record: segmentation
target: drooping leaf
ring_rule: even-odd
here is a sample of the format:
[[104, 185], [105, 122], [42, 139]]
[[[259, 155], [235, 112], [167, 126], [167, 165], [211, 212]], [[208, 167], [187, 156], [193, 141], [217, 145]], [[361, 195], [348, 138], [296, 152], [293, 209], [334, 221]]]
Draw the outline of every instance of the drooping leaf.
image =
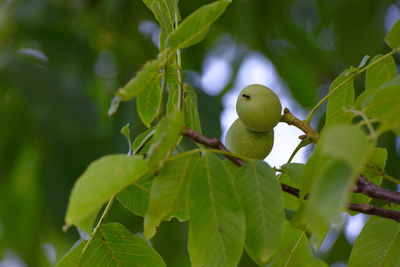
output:
[[385, 39], [386, 43], [393, 49], [395, 49], [399, 47], [400, 45], [400, 20], [398, 20], [392, 27]]
[[[156, 229], [162, 220], [173, 215], [174, 212], [178, 212], [178, 214], [186, 213], [187, 209], [187, 193], [190, 176], [190, 172], [194, 164], [198, 158], [197, 154], [189, 153], [191, 154], [179, 154], [168, 160], [159, 174], [155, 177], [151, 192], [149, 208], [146, 213], [144, 221], [144, 236], [148, 239], [152, 238], [156, 232]], [[178, 219], [184, 219], [188, 216], [184, 216]]]
[[[351, 108], [354, 102], [355, 94], [353, 84], [353, 79], [345, 84], [329, 97], [326, 115], [326, 125], [330, 125], [336, 123], [342, 122], [346, 122], [350, 121], [353, 115], [345, 110]], [[337, 77], [332, 83], [330, 87], [330, 91], [339, 85], [343, 82], [348, 78], [343, 73]]]
[[313, 256], [309, 242], [308, 243], [306, 232], [292, 228], [286, 220], [285, 224], [283, 236], [279, 245], [279, 251], [268, 266], [274, 267], [281, 266], [307, 266], [324, 267], [328, 265], [321, 260], [318, 259]]
[[154, 169], [159, 163], [175, 146], [181, 133], [184, 121], [183, 113], [179, 111], [175, 111], [175, 112], [168, 114], [158, 123], [153, 139], [153, 141], [149, 149], [147, 161], [150, 169]]
[[368, 139], [366, 134], [356, 125], [336, 124], [325, 129], [318, 142], [317, 151], [318, 159], [315, 160], [312, 175], [310, 196], [306, 204], [305, 215], [307, 227], [322, 241], [332, 222], [339, 222], [341, 219], [341, 213], [346, 210], [347, 203], [350, 196], [351, 188], [360, 171], [360, 167], [364, 165], [370, 153], [372, 146]]
[[141, 177], [148, 171], [146, 161], [140, 156], [129, 156], [120, 155], [111, 155], [105, 156], [91, 163], [82, 175], [77, 180], [73, 188], [70, 196], [69, 203], [65, 220], [67, 225], [75, 225], [79, 227], [81, 223], [95, 212], [99, 210], [103, 204], [113, 196], [130, 184], [134, 182]]
[[154, 177], [148, 175], [141, 178], [136, 181], [117, 194], [117, 199], [129, 210], [134, 214], [140, 216], [144, 217], [148, 207], [150, 195], [150, 191], [153, 183]]
[[110, 223], [108, 224], [103, 224], [93, 238], [92, 242], [88, 246], [84, 254], [81, 259], [80, 266], [135, 266], [146, 267], [150, 266], [155, 267], [162, 266], [166, 266], [160, 255], [142, 238], [129, 232], [125, 227], [117, 223]]
[[82, 251], [87, 242], [86, 240], [78, 240], [73, 246], [57, 263], [54, 267], [64, 267], [79, 266]]
[[137, 96], [136, 101], [136, 105], [138, 114], [143, 123], [149, 128], [151, 123], [157, 115], [159, 103], [161, 95], [161, 90], [159, 81], [155, 80], [149, 87], [144, 90]]
[[355, 241], [353, 247], [349, 260], [348, 267], [366, 266], [400, 266], [400, 224], [392, 220], [373, 216], [370, 218], [358, 237]]
[[158, 58], [148, 62], [137, 72], [135, 77], [130, 80], [126, 85], [118, 90], [116, 94], [122, 101], [126, 101], [130, 100], [140, 94], [144, 90], [150, 87], [156, 82], [158, 82], [159, 74], [158, 72], [161, 67], [163, 63], [163, 57], [159, 56]]
[[228, 5], [231, 1], [227, 0], [220, 0], [214, 2], [210, 4], [205, 5], [198, 9], [186, 18], [182, 22], [177, 29], [170, 34], [167, 40], [168, 46], [175, 49], [188, 47], [193, 45], [201, 41], [206, 35], [209, 28], [222, 14]]
[[189, 232], [189, 251], [192, 263], [192, 266], [207, 266], [229, 267], [237, 265], [241, 257], [243, 249], [245, 233], [245, 219], [243, 209], [231, 179], [221, 160], [217, 156], [210, 153], [205, 153], [203, 157], [198, 160], [193, 170], [189, 190], [189, 215], [190, 219]]
[[184, 108], [183, 108], [185, 116], [185, 125], [190, 128], [200, 133], [202, 132], [201, 127], [197, 104], [197, 97], [196, 93], [194, 89], [191, 85], [187, 84], [184, 84]]
[[235, 180], [236, 187], [245, 211], [246, 223], [246, 232], [245, 245], [247, 253], [252, 257], [252, 259], [260, 265], [265, 265], [268, 260], [277, 250], [283, 232], [284, 220], [285, 216], [283, 207], [282, 190], [273, 170], [263, 161], [255, 160], [245, 164], [236, 175]]
[[[366, 80], [365, 84], [366, 90], [376, 90], [386, 82], [390, 81], [398, 75], [397, 68], [393, 57], [390, 56], [379, 62], [367, 69], [366, 76]], [[377, 55], [371, 60], [370, 64], [382, 57], [382, 55]]]

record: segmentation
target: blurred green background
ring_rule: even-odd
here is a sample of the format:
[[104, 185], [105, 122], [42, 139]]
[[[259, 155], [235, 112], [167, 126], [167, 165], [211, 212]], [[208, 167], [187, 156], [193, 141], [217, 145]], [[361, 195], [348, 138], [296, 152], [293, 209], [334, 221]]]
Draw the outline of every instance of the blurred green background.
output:
[[[152, 15], [140, 0], [2, 0], [0, 4], [0, 266], [51, 266], [64, 255], [80, 236], [74, 228], [62, 233], [63, 220], [71, 187], [90, 162], [106, 154], [127, 152], [128, 148], [125, 139], [119, 132], [122, 126], [129, 122], [134, 136], [145, 130], [136, 113], [134, 101], [122, 104], [118, 113], [111, 118], [106, 115], [114, 91], [127, 82], [146, 61], [155, 57], [158, 50], [156, 46], [158, 30]], [[222, 110], [222, 97], [231, 87], [242, 62], [251, 51], [259, 51], [270, 60], [296, 100], [305, 109], [312, 107], [328, 90], [329, 82], [349, 65], [357, 66], [364, 55], [389, 52], [384, 40], [387, 30], [400, 16], [400, 2], [385, 0], [324, 0], [271, 1], [263, 0], [234, 0], [225, 13], [213, 26], [203, 42], [182, 52], [185, 80], [195, 85], [199, 98], [199, 110], [205, 135], [218, 138], [221, 134], [220, 121], [215, 119]], [[152, 243], [169, 266], [189, 266], [186, 242], [187, 224], [170, 222], [162, 224]], [[222, 91], [216, 96], [211, 96], [201, 90], [200, 78], [204, 67], [204, 60], [208, 53], [220, 54], [231, 44], [238, 46], [230, 63], [232, 72]], [[387, 172], [400, 179], [399, 141], [391, 132], [380, 138], [380, 145], [389, 148]], [[106, 221], [120, 221], [133, 232], [142, 232], [142, 219], [133, 215], [120, 204], [116, 203]], [[344, 260], [349, 254], [350, 243], [341, 233], [332, 250], [321, 255], [331, 263]], [[195, 1], [181, 0], [179, 4], [183, 18], [208, 1]], [[254, 266], [245, 255], [240, 266]], [[358, 93], [362, 90], [362, 77], [356, 81]], [[317, 118], [314, 126], [319, 127]]]

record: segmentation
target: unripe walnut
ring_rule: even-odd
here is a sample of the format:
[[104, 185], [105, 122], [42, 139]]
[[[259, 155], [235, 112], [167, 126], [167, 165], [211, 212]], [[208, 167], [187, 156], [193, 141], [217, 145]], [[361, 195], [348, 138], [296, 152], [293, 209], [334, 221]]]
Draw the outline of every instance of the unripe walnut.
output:
[[257, 84], [252, 84], [243, 89], [238, 97], [236, 104], [236, 109], [239, 117], [246, 127], [257, 132], [265, 132], [273, 129], [280, 120], [282, 107], [279, 99], [275, 93], [272, 90], [265, 86]]
[[225, 140], [226, 147], [231, 151], [237, 154], [248, 158], [261, 159], [266, 158], [272, 149], [274, 141], [274, 133], [272, 128], [270, 131], [264, 132], [255, 132], [250, 130], [242, 123], [240, 119], [237, 119], [230, 127], [226, 135]]

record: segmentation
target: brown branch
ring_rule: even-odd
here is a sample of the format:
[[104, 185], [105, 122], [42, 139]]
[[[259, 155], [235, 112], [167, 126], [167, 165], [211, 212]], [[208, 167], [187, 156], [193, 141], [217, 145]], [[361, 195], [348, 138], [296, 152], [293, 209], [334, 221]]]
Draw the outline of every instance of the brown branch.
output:
[[385, 188], [379, 186], [370, 181], [362, 175], [361, 174], [353, 190], [354, 193], [361, 193], [371, 198], [376, 199], [382, 200], [393, 203], [400, 204], [400, 194], [399, 192], [395, 192]]
[[305, 133], [305, 137], [304, 135], [299, 136], [299, 138], [303, 140], [307, 137], [311, 142], [316, 143], [319, 137], [319, 134], [311, 128], [311, 126], [304, 121], [301, 120], [292, 114], [288, 108], [284, 108], [284, 113], [281, 117], [281, 120], [279, 121], [287, 123], [288, 125], [292, 125], [303, 131]]
[[373, 205], [365, 203], [357, 204], [351, 203], [348, 205], [348, 209], [350, 210], [359, 212], [371, 215], [373, 215], [390, 219], [400, 222], [400, 212], [399, 212], [392, 210], [385, 209], [373, 206]]
[[[380, 199], [396, 203], [400, 197], [397, 195], [400, 193], [393, 192], [387, 189], [379, 187], [368, 180], [365, 177], [361, 176], [356, 186], [353, 190], [353, 192], [358, 193], [362, 193], [373, 198]], [[349, 203], [348, 208], [350, 210], [367, 214], [373, 215], [390, 219], [400, 222], [400, 212], [385, 209], [374, 206], [370, 204], [364, 203], [359, 204]], [[196, 142], [197, 142], [212, 148], [224, 151], [229, 151], [219, 140], [215, 138], [211, 139], [204, 136], [196, 131], [186, 127], [184, 127], [182, 134]], [[290, 186], [283, 183], [281, 183], [282, 190], [299, 198], [299, 189]], [[242, 160], [225, 154], [225, 157], [232, 161], [235, 165], [242, 166], [246, 163]], [[375, 193], [372, 192], [376, 189]]]

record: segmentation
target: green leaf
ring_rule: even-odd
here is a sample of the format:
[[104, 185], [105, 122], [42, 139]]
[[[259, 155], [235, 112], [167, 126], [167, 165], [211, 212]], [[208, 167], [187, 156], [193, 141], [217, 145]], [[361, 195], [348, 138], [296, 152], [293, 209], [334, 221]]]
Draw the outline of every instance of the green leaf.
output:
[[398, 20], [392, 27], [385, 39], [386, 43], [393, 49], [395, 49], [399, 47], [400, 45], [400, 20]]
[[306, 231], [302, 231], [295, 229], [294, 230], [286, 220], [285, 222], [284, 233], [281, 241], [279, 247], [280, 247], [279, 251], [268, 266], [274, 266], [272, 267], [283, 266], [307, 266], [320, 267], [327, 266], [327, 264], [321, 260], [318, 259], [313, 256], [310, 245], [307, 239]]
[[[376, 90], [385, 83], [391, 80], [396, 77], [398, 73], [396, 65], [393, 57], [390, 56], [385, 59], [367, 69], [366, 76], [366, 80], [365, 84], [366, 90]], [[370, 64], [382, 57], [382, 55], [377, 55], [371, 60]]]
[[[341, 213], [346, 210], [346, 205], [350, 196], [351, 188], [355, 179], [368, 158], [372, 146], [368, 140], [367, 135], [358, 127], [354, 125], [336, 124], [325, 129], [321, 136], [316, 149], [316, 156], [312, 161], [313, 170], [309, 171], [306, 163], [304, 174], [312, 176], [306, 182], [307, 189], [311, 187], [309, 199], [306, 204], [305, 215], [307, 227], [322, 240], [332, 222], [337, 222], [341, 220]], [[308, 192], [302, 192], [303, 195]]]
[[206, 35], [208, 30], [212, 23], [216, 21], [222, 14], [228, 5], [232, 1], [228, 0], [221, 0], [201, 7], [191, 14], [184, 20], [182, 22], [177, 29], [170, 34], [167, 40], [168, 46], [176, 49], [188, 47], [193, 45], [201, 41]]
[[378, 89], [375, 93], [370, 99], [364, 110], [365, 115], [369, 117], [378, 119], [381, 123], [379, 126], [379, 130], [383, 132], [387, 130], [396, 130], [400, 125], [400, 105], [398, 104], [400, 101], [400, 76], [397, 76], [396, 78], [386, 83]]
[[151, 123], [156, 116], [158, 111], [158, 107], [161, 95], [161, 90], [159, 81], [155, 80], [149, 87], [144, 90], [137, 96], [136, 103], [137, 111], [140, 118], [146, 127], [150, 128]]
[[263, 161], [255, 160], [245, 164], [237, 174], [235, 179], [236, 187], [242, 202], [244, 208], [246, 220], [246, 234], [245, 243], [246, 251], [257, 264], [261, 265], [265, 265], [268, 260], [277, 250], [283, 232], [285, 213], [284, 215], [282, 192], [281, 187], [273, 170]]
[[197, 97], [196, 93], [194, 89], [191, 85], [187, 84], [184, 84], [184, 95], [185, 93], [184, 102], [184, 108], [183, 108], [185, 116], [185, 125], [190, 128], [200, 133], [202, 132], [201, 127], [198, 111], [197, 101]]
[[[329, 97], [326, 115], [326, 125], [328, 125], [340, 122], [346, 122], [350, 121], [353, 116], [354, 115], [348, 112], [345, 112], [345, 110], [351, 108], [354, 102], [355, 95], [353, 83], [353, 79], [344, 85], [340, 88], [333, 94]], [[331, 90], [336, 87], [348, 78], [343, 73], [337, 77], [332, 83], [330, 87], [330, 91]]]
[[174, 112], [166, 115], [158, 124], [153, 138], [153, 142], [149, 148], [147, 161], [150, 169], [154, 169], [168, 154], [175, 146], [181, 134], [182, 129], [184, 121], [183, 113], [179, 111]]
[[158, 72], [161, 67], [163, 63], [163, 58], [164, 57], [160, 56], [156, 59], [148, 62], [137, 72], [135, 77], [130, 80], [124, 87], [119, 89], [116, 94], [122, 101], [126, 101], [130, 100], [140, 94], [141, 92], [150, 87], [156, 82], [158, 82], [159, 76]]
[[90, 243], [81, 259], [81, 263], [80, 266], [139, 266], [146, 267], [150, 266], [155, 267], [166, 265], [160, 255], [142, 238], [129, 232], [125, 227], [117, 223], [111, 223], [107, 224], [103, 224]]
[[229, 267], [237, 265], [242, 255], [245, 233], [245, 219], [243, 209], [230, 177], [222, 162], [217, 156], [210, 153], [205, 153], [203, 157], [198, 160], [193, 170], [189, 190], [189, 214], [190, 218], [189, 233], [189, 251], [192, 263], [192, 266], [204, 266]]
[[168, 160], [159, 174], [155, 177], [151, 192], [149, 208], [144, 219], [144, 236], [148, 239], [152, 238], [156, 232], [156, 228], [164, 218], [171, 213], [178, 212], [179, 214], [186, 213], [187, 207], [187, 195], [190, 171], [198, 158], [198, 154], [191, 153], [189, 154], [179, 154], [173, 157]]
[[117, 194], [117, 199], [129, 210], [134, 214], [140, 216], [144, 217], [148, 207], [149, 203], [150, 193], [153, 182], [154, 177], [150, 176], [144, 176], [133, 183]]
[[79, 266], [82, 251], [87, 242], [86, 240], [78, 240], [73, 246], [64, 256], [59, 260], [55, 266], [56, 267], [64, 267]]
[[394, 221], [388, 219], [372, 216], [364, 227], [357, 239], [355, 240], [348, 264], [349, 267], [366, 266], [400, 266], [400, 224]]
[[301, 174], [303, 173], [305, 166], [304, 164], [296, 163], [289, 163], [281, 166], [281, 168], [283, 172], [281, 179], [282, 182], [285, 182], [295, 187], [299, 187]]
[[141, 156], [107, 155], [91, 163], [82, 175], [78, 179], [73, 188], [70, 196], [69, 203], [65, 220], [67, 225], [75, 225], [79, 227], [81, 223], [95, 212], [97, 212], [105, 202], [124, 188], [138, 179], [148, 171], [146, 162]]

